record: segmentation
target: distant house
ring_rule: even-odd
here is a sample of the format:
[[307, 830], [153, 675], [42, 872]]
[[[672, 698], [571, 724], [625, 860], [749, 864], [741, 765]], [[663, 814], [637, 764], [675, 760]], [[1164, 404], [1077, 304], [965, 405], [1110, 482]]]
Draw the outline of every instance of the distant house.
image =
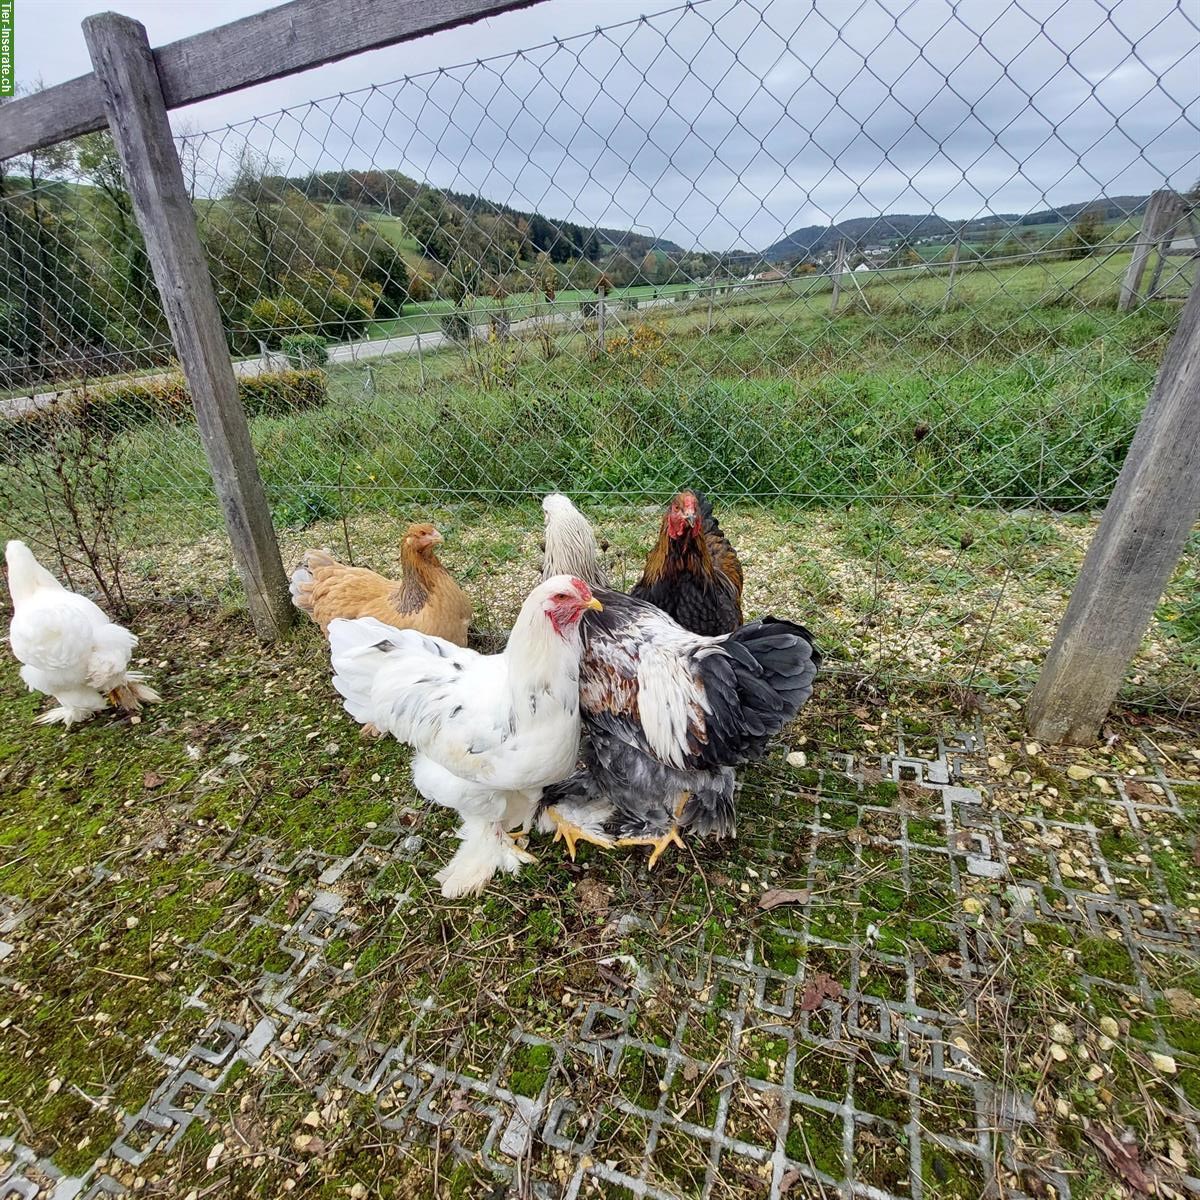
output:
[[777, 281], [785, 278], [784, 273], [776, 268], [759, 273], [757, 277], [757, 281]]
[[873, 269], [867, 262], [863, 262], [853, 269], [856, 273], [861, 272], [869, 272]]

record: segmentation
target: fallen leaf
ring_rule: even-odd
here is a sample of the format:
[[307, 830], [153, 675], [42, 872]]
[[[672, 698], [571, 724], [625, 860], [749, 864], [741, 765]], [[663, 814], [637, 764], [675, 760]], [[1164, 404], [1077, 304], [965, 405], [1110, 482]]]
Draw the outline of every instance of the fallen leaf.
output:
[[846, 837], [847, 841], [855, 845], [864, 846], [870, 843], [870, 835], [863, 829], [857, 826], [852, 828], [847, 832]]
[[148, 790], [154, 789], [160, 786], [164, 781], [160, 775], [153, 771], [147, 771], [143, 777], [143, 787]]
[[1200, 1017], [1200, 1001], [1188, 991], [1178, 988], [1167, 988], [1163, 994], [1173, 1015], [1180, 1017]]
[[811, 898], [811, 889], [789, 889], [773, 888], [765, 891], [760, 898], [759, 907], [767, 911], [786, 904], [807, 904]]
[[793, 1187], [803, 1179], [801, 1171], [797, 1168], [790, 1168], [781, 1176], [779, 1186], [779, 1195], [786, 1195]]
[[800, 1002], [800, 1011], [811, 1012], [819, 1008], [826, 999], [838, 1000], [842, 997], [844, 990], [841, 984], [826, 973], [822, 972], [806, 980]]
[[1115, 1174], [1137, 1192], [1147, 1195], [1153, 1194], [1153, 1184], [1146, 1175], [1139, 1161], [1139, 1149], [1135, 1141], [1119, 1141], [1110, 1131], [1091, 1121], [1085, 1128], [1085, 1132]]
[[687, 1082], [694, 1082], [698, 1075], [698, 1067], [693, 1063], [687, 1063], [682, 1070], [682, 1077]]

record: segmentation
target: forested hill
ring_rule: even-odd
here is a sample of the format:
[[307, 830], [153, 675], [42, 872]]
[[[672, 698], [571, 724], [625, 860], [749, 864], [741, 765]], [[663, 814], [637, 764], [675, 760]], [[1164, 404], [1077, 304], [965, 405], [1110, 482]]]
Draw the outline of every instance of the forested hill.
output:
[[891, 214], [848, 219], [834, 224], [812, 225], [795, 230], [762, 251], [762, 257], [768, 261], [801, 260], [835, 249], [840, 240], [862, 245], [874, 243], [885, 244], [900, 239], [910, 240], [925, 237], [941, 237], [953, 234], [961, 227], [964, 235], [984, 235], [997, 229], [1062, 224], [1068, 224], [1085, 211], [1094, 211], [1101, 221], [1122, 220], [1142, 213], [1149, 198], [1143, 195], [1110, 197], [1064, 205], [1025, 214], [992, 214], [967, 222], [955, 222], [934, 214]]

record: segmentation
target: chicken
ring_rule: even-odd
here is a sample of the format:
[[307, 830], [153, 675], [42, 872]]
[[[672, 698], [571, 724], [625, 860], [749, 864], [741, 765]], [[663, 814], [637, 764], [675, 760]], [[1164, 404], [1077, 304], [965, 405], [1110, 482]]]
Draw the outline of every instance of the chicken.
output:
[[488, 657], [412, 630], [396, 630], [371, 617], [330, 622], [329, 633], [335, 686], [356, 721], [372, 724], [413, 747], [412, 780], [424, 797], [459, 812], [461, 846], [437, 878], [447, 898], [481, 891], [497, 870], [513, 873], [533, 858], [507, 834], [516, 827], [528, 832], [542, 787], [567, 775], [576, 764], [580, 729], [579, 698], [580, 618], [585, 611], [600, 608], [585, 581], [556, 575], [535, 588], [525, 600], [503, 653]]
[[554, 493], [545, 497], [542, 503], [545, 527], [543, 579], [555, 574], [568, 574], [584, 579], [591, 587], [607, 587], [609, 580], [601, 563], [599, 550], [592, 526], [565, 495]]
[[642, 577], [629, 594], [648, 601], [673, 617], [683, 627], [698, 634], [719, 635], [735, 630], [743, 621], [741, 602], [743, 579], [739, 558], [717, 523], [708, 500], [698, 493], [687, 489], [675, 496], [662, 520], [658, 541], [649, 555]]
[[397, 583], [370, 569], [344, 565], [325, 550], [307, 550], [300, 566], [292, 573], [290, 589], [295, 606], [309, 614], [326, 634], [331, 621], [338, 618], [372, 617], [396, 629], [412, 629], [465, 647], [471, 612], [471, 602], [438, 560], [434, 548], [443, 542], [441, 534], [430, 524], [410, 524], [401, 546], [401, 581]]
[[[716, 637], [691, 632], [649, 602], [604, 589], [595, 589], [604, 609], [583, 622], [583, 652], [580, 680], [584, 741], [580, 760], [573, 775], [544, 789], [538, 816], [541, 828], [556, 828], [573, 859], [577, 840], [610, 847], [613, 834], [625, 844], [650, 844], [652, 867], [669, 844], [681, 845], [680, 829], [722, 836], [734, 833], [734, 767], [762, 754], [769, 740], [792, 720], [810, 696], [821, 657], [805, 627], [768, 616]], [[547, 548], [555, 544], [548, 531]]]
[[107, 615], [92, 601], [67, 589], [39, 563], [25, 543], [14, 539], [6, 544], [8, 582], [14, 609], [8, 637], [13, 652], [22, 665], [19, 674], [29, 689], [51, 695], [59, 704], [36, 719], [39, 724], [70, 724], [86, 720], [111, 704], [127, 713], [137, 713], [144, 703], [160, 701], [159, 694], [143, 683], [144, 675], [127, 670], [131, 654], [139, 639], [132, 632], [110, 621]]

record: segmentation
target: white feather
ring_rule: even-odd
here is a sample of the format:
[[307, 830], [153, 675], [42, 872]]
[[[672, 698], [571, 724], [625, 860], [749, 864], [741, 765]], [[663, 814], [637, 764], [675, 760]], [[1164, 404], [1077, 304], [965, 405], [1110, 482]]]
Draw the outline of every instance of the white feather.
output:
[[38, 719], [44, 723], [70, 723], [86, 719], [107, 706], [109, 693], [126, 688], [132, 707], [140, 701], [158, 699], [156, 693], [139, 685], [140, 676], [127, 670], [130, 658], [138, 639], [128, 630], [116, 624], [92, 601], [68, 590], [38, 562], [27, 546], [19, 541], [9, 541], [6, 550], [9, 586], [15, 610], [9, 631], [9, 641], [15, 657], [22, 663], [20, 675], [30, 690], [43, 692], [56, 698], [59, 705]]
[[565, 777], [575, 765], [580, 731], [578, 672], [581, 647], [577, 621], [556, 632], [546, 610], [556, 593], [576, 589], [569, 578], [556, 577], [540, 585], [528, 596], [503, 654], [486, 656], [410, 630], [398, 630], [372, 618], [331, 621], [329, 633], [335, 687], [342, 694], [347, 711], [358, 721], [372, 724], [414, 747], [413, 775], [416, 788], [429, 800], [453, 808], [463, 816], [463, 843], [450, 876], [442, 880], [445, 895], [474, 890], [479, 872], [514, 869], [520, 858], [502, 832], [520, 824], [527, 829], [542, 787]]

